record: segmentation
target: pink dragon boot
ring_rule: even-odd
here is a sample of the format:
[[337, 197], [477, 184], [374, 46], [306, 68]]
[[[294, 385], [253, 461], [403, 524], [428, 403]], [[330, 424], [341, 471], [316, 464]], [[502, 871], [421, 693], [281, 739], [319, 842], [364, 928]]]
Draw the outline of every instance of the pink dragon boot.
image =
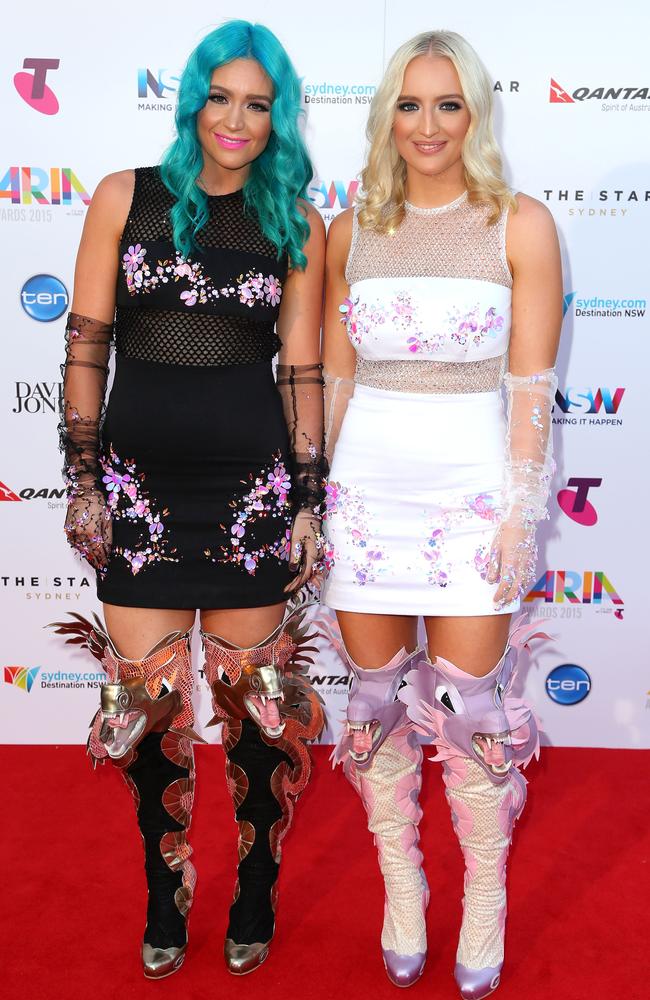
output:
[[416, 735], [396, 694], [406, 674], [413, 669], [424, 654], [421, 648], [409, 654], [402, 648], [384, 668], [364, 670], [350, 659], [337, 630], [327, 624], [324, 629], [352, 674], [346, 726], [332, 756], [335, 765], [343, 761], [344, 772], [362, 800], [368, 816], [368, 829], [373, 832], [385, 888], [384, 922], [381, 939], [383, 959], [388, 977], [395, 986], [408, 987], [422, 976], [427, 951], [425, 917], [429, 893], [422, 866], [418, 826], [422, 814], [418, 799], [421, 786], [422, 752]]
[[523, 615], [514, 623], [504, 655], [495, 668], [484, 677], [474, 677], [440, 657], [434, 664], [421, 660], [417, 670], [411, 671], [399, 695], [417, 731], [434, 738], [437, 750], [434, 760], [440, 760], [454, 827], [465, 859], [463, 915], [454, 975], [463, 1000], [479, 1000], [490, 995], [499, 985], [503, 962], [506, 909], [506, 863], [515, 822], [522, 812], [526, 801], [526, 781], [519, 770], [539, 754], [538, 728], [531, 708], [513, 694], [518, 654], [533, 638], [549, 638], [525, 624]]

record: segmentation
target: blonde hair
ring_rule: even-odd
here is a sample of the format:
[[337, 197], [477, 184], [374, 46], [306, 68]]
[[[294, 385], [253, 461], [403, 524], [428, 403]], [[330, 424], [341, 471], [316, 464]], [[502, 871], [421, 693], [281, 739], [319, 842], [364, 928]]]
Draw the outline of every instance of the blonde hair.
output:
[[470, 123], [463, 145], [462, 156], [466, 186], [470, 201], [487, 203], [493, 208], [487, 221], [493, 224], [507, 207], [516, 208], [516, 202], [503, 177], [502, 158], [493, 133], [493, 98], [492, 85], [486, 69], [474, 49], [460, 34], [448, 31], [434, 31], [419, 34], [405, 43], [394, 53], [373, 99], [366, 131], [369, 147], [366, 164], [361, 174], [362, 190], [358, 197], [360, 226], [383, 233], [396, 229], [404, 217], [406, 165], [396, 148], [393, 133], [395, 110], [407, 66], [415, 58], [422, 55], [442, 56], [450, 60], [458, 73], [463, 95], [470, 114]]

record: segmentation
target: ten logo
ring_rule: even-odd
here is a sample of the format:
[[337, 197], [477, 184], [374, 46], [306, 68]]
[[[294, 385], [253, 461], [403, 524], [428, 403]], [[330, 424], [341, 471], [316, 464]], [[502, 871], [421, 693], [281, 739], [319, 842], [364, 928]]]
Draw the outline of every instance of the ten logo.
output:
[[27, 70], [33, 70], [33, 73], [20, 72], [14, 75], [14, 84], [19, 95], [29, 106], [45, 115], [55, 115], [59, 110], [59, 103], [55, 94], [46, 83], [46, 76], [48, 71], [58, 69], [60, 63], [60, 59], [26, 58], [23, 63], [23, 68]]
[[565, 514], [577, 523], [586, 526], [594, 526], [599, 519], [595, 508], [587, 499], [589, 489], [599, 487], [602, 483], [602, 478], [591, 478], [571, 477], [567, 483], [568, 487], [576, 487], [576, 490], [566, 489], [560, 490], [557, 495], [558, 504]]
[[561, 705], [574, 705], [583, 701], [591, 691], [591, 678], [585, 669], [575, 664], [561, 664], [552, 670], [546, 678], [546, 692], [550, 699]]
[[62, 281], [54, 276], [45, 274], [40, 274], [32, 277], [26, 281], [20, 293], [22, 308], [31, 318], [41, 322], [50, 322], [59, 318], [67, 310], [69, 298], [67, 290]]

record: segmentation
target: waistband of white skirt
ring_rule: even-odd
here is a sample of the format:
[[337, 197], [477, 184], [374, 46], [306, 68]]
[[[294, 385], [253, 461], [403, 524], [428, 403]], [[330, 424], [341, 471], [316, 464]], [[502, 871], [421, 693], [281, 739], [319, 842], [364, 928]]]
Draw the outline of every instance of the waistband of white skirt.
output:
[[500, 390], [468, 393], [427, 393], [419, 391], [409, 392], [401, 390], [381, 389], [357, 383], [349, 405], [365, 405], [381, 408], [392, 402], [397, 410], [399, 404], [425, 408], [434, 408], [457, 407], [461, 409], [502, 409], [502, 396]]
[[430, 395], [472, 395], [498, 391], [502, 382], [507, 360], [507, 353], [495, 357], [466, 361], [444, 361], [413, 359], [377, 359], [357, 357], [355, 376], [355, 383], [370, 388], [395, 392]]

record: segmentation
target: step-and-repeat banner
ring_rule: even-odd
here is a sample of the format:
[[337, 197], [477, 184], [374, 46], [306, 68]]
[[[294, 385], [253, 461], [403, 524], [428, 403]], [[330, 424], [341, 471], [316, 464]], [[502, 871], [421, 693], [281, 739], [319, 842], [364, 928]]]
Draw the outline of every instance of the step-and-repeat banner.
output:
[[[648, 393], [647, 235], [650, 225], [650, 79], [647, 56], [650, 11], [644, 4], [552, 0], [534, 10], [510, 1], [495, 7], [467, 0], [440, 26], [436, 9], [422, 0], [335, 0], [298, 7], [287, 1], [242, 0], [237, 16], [266, 23], [285, 44], [303, 80], [307, 136], [317, 172], [308, 194], [327, 222], [353, 202], [365, 146], [364, 131], [369, 105], [389, 55], [416, 32], [443, 26], [463, 33], [480, 53], [494, 81], [497, 127], [512, 185], [544, 202], [557, 220], [564, 262], [564, 322], [554, 423], [557, 468], [549, 522], [542, 533], [538, 578], [526, 600], [529, 613], [554, 638], [534, 654], [526, 679], [526, 694], [534, 701], [550, 742], [562, 746], [648, 747], [648, 615], [644, 595], [648, 545], [642, 507], [649, 492], [646, 427], [642, 404]], [[87, 206], [100, 177], [118, 169], [155, 163], [170, 140], [178, 79], [188, 53], [205, 33], [229, 16], [228, 8], [161, 0], [154, 9], [68, 2], [63, 9], [35, 0], [20, 30], [3, 32], [0, 95], [3, 110], [0, 209], [4, 262], [0, 309], [3, 339], [0, 384], [0, 671], [1, 742], [13, 743], [83, 743], [104, 675], [98, 663], [44, 628], [71, 613], [99, 612], [92, 573], [68, 548], [63, 533], [64, 503], [56, 430], [60, 410], [64, 323], [72, 288], [75, 254]], [[336, 735], [347, 692], [347, 671], [323, 642], [311, 678], [328, 705], [327, 743]], [[197, 712], [202, 725], [212, 716], [197, 649]]]

